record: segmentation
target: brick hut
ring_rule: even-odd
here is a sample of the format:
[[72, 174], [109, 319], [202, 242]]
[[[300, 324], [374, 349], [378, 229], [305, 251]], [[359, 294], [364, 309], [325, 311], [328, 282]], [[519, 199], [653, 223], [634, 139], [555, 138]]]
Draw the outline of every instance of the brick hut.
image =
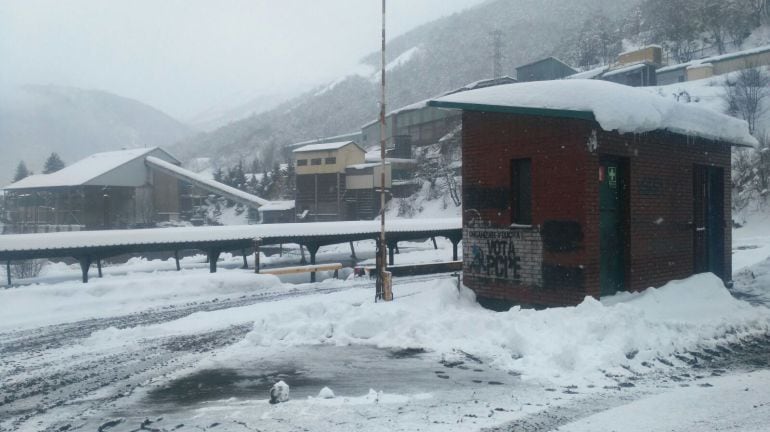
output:
[[712, 272], [728, 282], [731, 275], [731, 196], [730, 184], [731, 146], [755, 146], [745, 122], [697, 106], [681, 104], [640, 89], [602, 81], [568, 80], [507, 85], [446, 96], [431, 102], [434, 107], [463, 110], [463, 202], [464, 284], [475, 291], [481, 303], [494, 307], [515, 304], [535, 306], [575, 305], [589, 295], [597, 298], [623, 290], [637, 291], [702, 272]]

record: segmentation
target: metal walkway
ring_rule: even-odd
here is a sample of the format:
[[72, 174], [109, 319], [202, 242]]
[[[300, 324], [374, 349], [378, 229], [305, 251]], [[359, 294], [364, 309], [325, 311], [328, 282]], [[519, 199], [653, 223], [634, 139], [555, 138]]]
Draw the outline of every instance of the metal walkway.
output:
[[[380, 227], [379, 221], [348, 221], [344, 222], [330, 222], [211, 227], [192, 227], [157, 229], [119, 230], [11, 235], [0, 236], [0, 262], [6, 262], [9, 286], [11, 282], [10, 269], [11, 261], [45, 258], [73, 257], [80, 263], [84, 282], [88, 282], [88, 275], [91, 265], [96, 263], [101, 277], [101, 260], [124, 254], [151, 252], [174, 252], [179, 271], [179, 250], [200, 250], [207, 254], [211, 272], [216, 272], [218, 259], [221, 253], [231, 251], [241, 251], [245, 259], [248, 251], [254, 251], [256, 241], [261, 245], [274, 245], [294, 242], [308, 249], [311, 264], [316, 264], [316, 255], [320, 247], [362, 240], [378, 240]], [[387, 222], [386, 229], [390, 265], [394, 264], [394, 252], [399, 242], [437, 237], [445, 237], [453, 243], [453, 259], [457, 261], [458, 253], [457, 247], [462, 238], [462, 223], [460, 218], [447, 219], [395, 220]]]

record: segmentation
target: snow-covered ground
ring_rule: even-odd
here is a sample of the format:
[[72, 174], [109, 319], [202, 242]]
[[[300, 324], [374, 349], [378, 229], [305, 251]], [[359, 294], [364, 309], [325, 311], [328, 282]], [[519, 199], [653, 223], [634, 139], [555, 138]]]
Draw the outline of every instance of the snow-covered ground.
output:
[[[242, 257], [224, 255], [218, 274], [209, 274], [202, 255], [182, 259], [182, 272], [175, 272], [173, 260], [135, 259], [105, 266], [105, 277], [81, 284], [77, 265], [55, 264], [45, 267], [41, 276], [22, 287], [0, 291], [0, 430], [92, 430], [115, 431], [150, 430], [390, 431], [547, 430], [762, 430], [770, 405], [770, 252], [752, 252], [770, 248], [770, 223], [755, 213], [744, 227], [734, 230], [735, 285], [730, 291], [714, 276], [701, 275], [638, 294], [621, 294], [598, 301], [588, 298], [580, 306], [539, 311], [515, 308], [501, 314], [482, 309], [452, 274], [395, 279], [393, 303], [374, 303], [374, 282], [359, 278], [333, 279], [324, 274], [318, 284], [305, 283], [307, 274], [286, 280], [241, 269]], [[431, 241], [402, 244], [397, 263], [449, 260], [452, 244], [439, 238], [437, 251]], [[374, 242], [356, 242], [356, 261], [347, 244], [320, 249], [319, 261], [366, 264], [374, 257]], [[300, 258], [298, 247], [288, 244], [282, 255], [262, 256], [266, 266], [296, 265]], [[290, 401], [276, 405], [268, 404], [268, 389], [280, 379], [291, 385]]]
[[588, 432], [617, 430], [627, 432], [665, 431], [700, 432], [705, 430], [720, 431], [767, 432], [770, 412], [770, 370], [763, 370], [715, 378], [695, 386], [677, 388], [596, 414], [557, 429], [563, 432]]

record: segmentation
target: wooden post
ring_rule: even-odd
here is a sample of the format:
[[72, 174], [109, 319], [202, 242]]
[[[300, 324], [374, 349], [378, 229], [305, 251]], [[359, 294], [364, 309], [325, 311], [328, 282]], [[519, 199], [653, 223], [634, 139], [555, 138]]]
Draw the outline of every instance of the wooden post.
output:
[[101, 278], [103, 277], [102, 270], [101, 258], [97, 258], [97, 263], [98, 277]]
[[243, 250], [242, 248], [243, 265], [243, 269], [248, 269], [248, 267], [246, 249], [244, 248]]
[[[316, 255], [318, 251], [320, 248], [320, 246], [310, 244], [312, 245], [308, 245], [308, 250], [310, 254], [310, 264], [315, 266], [316, 262]], [[311, 273], [311, 283], [317, 282], [316, 281], [316, 272], [314, 271], [312, 272]]]
[[89, 274], [88, 275], [90, 267], [92, 263], [92, 258], [89, 256], [83, 256], [78, 258], [82, 273], [82, 283], [88, 283]]
[[434, 250], [437, 250], [438, 249], [436, 239], [434, 235], [433, 237], [431, 237], [434, 247]]
[[253, 243], [254, 243], [255, 266], [255, 273], [260, 273], [260, 249], [261, 241], [258, 239], [254, 239]]
[[389, 242], [387, 246], [388, 251], [388, 265], [392, 266], [393, 264], [394, 266], [394, 256], [395, 250], [397, 247], [397, 242]]
[[453, 261], [457, 261], [458, 259], [458, 245], [461, 240], [461, 238], [454, 237], [449, 239], [452, 243], [453, 249]]
[[355, 260], [357, 260], [357, 258], [354, 247], [353, 241], [350, 241], [349, 244], [350, 244], [351, 254], [351, 258]]
[[177, 249], [175, 252], [174, 250], [174, 255], [176, 267], [176, 270], [179, 271], [181, 270], [179, 255], [179, 253]]
[[215, 250], [209, 250], [211, 251], [207, 251], [207, 255], [209, 262], [210, 269], [210, 273], [216, 273], [217, 271], [217, 262], [221, 253], [221, 251]]
[[11, 268], [11, 262], [9, 259], [6, 263], [6, 270], [8, 286], [10, 287], [12, 283]]

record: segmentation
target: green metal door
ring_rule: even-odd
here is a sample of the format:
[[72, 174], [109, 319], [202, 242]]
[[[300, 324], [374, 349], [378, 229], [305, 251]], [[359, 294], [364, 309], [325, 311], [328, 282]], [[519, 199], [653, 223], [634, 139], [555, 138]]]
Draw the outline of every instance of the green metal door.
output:
[[618, 159], [602, 159], [600, 165], [600, 268], [600, 281], [601, 295], [611, 295], [625, 288], [625, 267], [626, 243], [624, 234], [625, 218], [625, 187], [623, 166]]
[[724, 173], [723, 168], [695, 165], [694, 170], [694, 210], [693, 225], [694, 231], [693, 235], [695, 252], [694, 257], [694, 269], [695, 273], [711, 272], [724, 279], [724, 228], [725, 224], [724, 211]]

